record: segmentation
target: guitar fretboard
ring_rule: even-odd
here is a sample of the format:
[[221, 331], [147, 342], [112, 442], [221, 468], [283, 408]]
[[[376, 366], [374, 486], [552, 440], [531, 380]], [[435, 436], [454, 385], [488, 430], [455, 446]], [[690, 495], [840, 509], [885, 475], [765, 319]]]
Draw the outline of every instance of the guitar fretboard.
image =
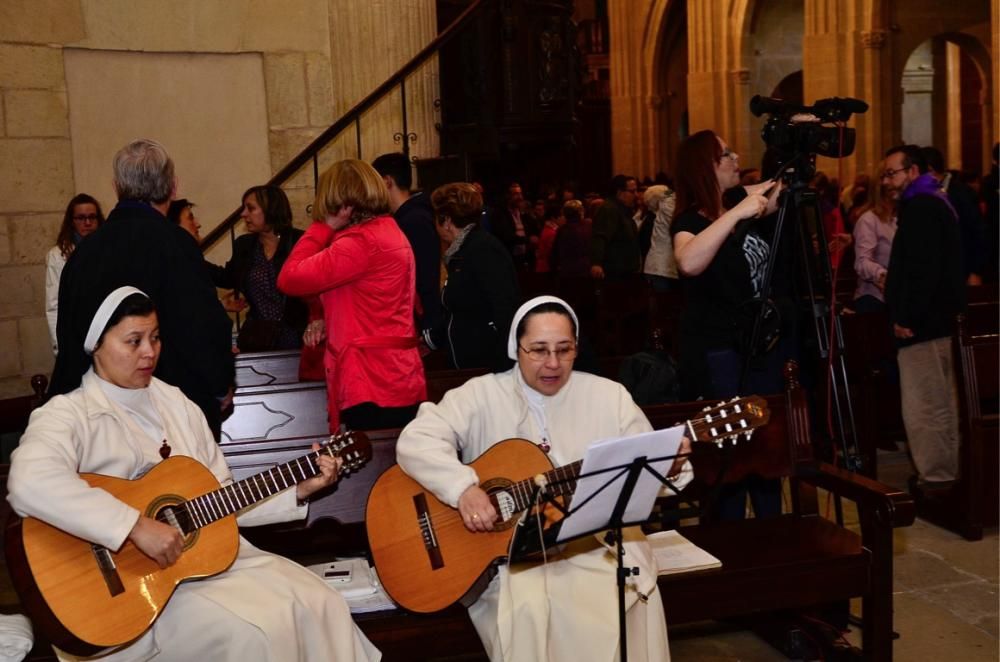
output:
[[[554, 496], [571, 496], [576, 489], [576, 480], [582, 466], [582, 460], [564, 466], [553, 469], [543, 474], [545, 487], [547, 493]], [[518, 512], [527, 508], [532, 505], [536, 487], [536, 478], [531, 478], [514, 483], [507, 488], [508, 493], [514, 498], [514, 511]]]
[[[740, 398], [711, 407], [706, 407], [700, 416], [683, 423], [689, 438], [693, 441], [720, 443], [722, 439], [733, 439], [742, 434], [748, 438], [754, 429], [769, 422], [769, 414], [765, 401], [757, 395], [745, 398]], [[574, 492], [582, 464], [581, 460], [567, 465], [555, 468], [543, 474], [543, 481], [547, 494], [555, 496], [571, 496]], [[514, 512], [520, 512], [532, 505], [536, 489], [536, 478], [532, 477], [512, 484], [504, 490], [513, 498]]]
[[[334, 458], [337, 454], [331, 442], [318, 450], [267, 470], [187, 501], [173, 513], [183, 531], [190, 532], [203, 527], [246, 508], [277, 493], [315, 476], [320, 472], [318, 460], [322, 453]], [[342, 471], [347, 469], [346, 464]]]

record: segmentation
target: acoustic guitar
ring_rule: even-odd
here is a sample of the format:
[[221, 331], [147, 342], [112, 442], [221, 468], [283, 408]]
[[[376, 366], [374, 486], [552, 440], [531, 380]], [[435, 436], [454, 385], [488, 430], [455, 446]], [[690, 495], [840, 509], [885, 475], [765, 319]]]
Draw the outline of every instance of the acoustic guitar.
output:
[[130, 480], [95, 474], [80, 474], [93, 487], [102, 489], [149, 517], [176, 527], [185, 537], [184, 551], [174, 565], [163, 569], [128, 540], [116, 553], [62, 531], [35, 518], [10, 517], [6, 533], [5, 550], [12, 582], [33, 625], [53, 644], [67, 652], [83, 656], [132, 641], [152, 626], [181, 582], [208, 577], [223, 572], [235, 561], [240, 543], [235, 513], [319, 473], [318, 460], [321, 454], [342, 458], [341, 475], [357, 469], [371, 458], [371, 444], [363, 434], [350, 432], [333, 436], [321, 449], [223, 487], [207, 467], [187, 456], [176, 456], [163, 460], [140, 479]]
[[[367, 534], [372, 556], [382, 584], [392, 599], [407, 610], [424, 613], [438, 611], [460, 601], [468, 606], [485, 588], [487, 573], [491, 566], [507, 560], [516, 524], [532, 504], [536, 476], [543, 473], [550, 484], [549, 492], [554, 496], [568, 498], [573, 492], [582, 461], [554, 469], [546, 453], [533, 443], [518, 438], [497, 443], [470, 464], [480, 478], [480, 486], [489, 496], [499, 516], [491, 532], [469, 532], [458, 511], [439, 500], [396, 466], [390, 467], [377, 480], [370, 493], [366, 509]], [[770, 415], [765, 398], [752, 396], [705, 408], [699, 417], [685, 423], [691, 441], [723, 443], [744, 436], [749, 439], [753, 430], [766, 424]], [[545, 526], [546, 530], [559, 519], [558, 509], [550, 508], [556, 515]]]

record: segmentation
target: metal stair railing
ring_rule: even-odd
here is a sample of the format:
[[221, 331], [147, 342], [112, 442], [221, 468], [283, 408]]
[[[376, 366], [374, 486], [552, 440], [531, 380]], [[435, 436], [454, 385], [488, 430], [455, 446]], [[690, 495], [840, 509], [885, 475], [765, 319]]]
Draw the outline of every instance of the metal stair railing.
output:
[[[361, 159], [361, 116], [368, 110], [396, 89], [400, 90], [400, 101], [402, 109], [402, 131], [394, 135], [401, 138], [403, 153], [409, 156], [409, 133], [406, 106], [406, 80], [412, 74], [460, 32], [481, 9], [496, 0], [473, 0], [461, 14], [399, 70], [349, 110], [271, 177], [266, 184], [280, 186], [286, 182], [311, 160], [315, 187], [319, 176], [319, 153], [353, 124], [356, 132], [357, 156]], [[235, 240], [235, 226], [241, 215], [242, 206], [231, 213], [223, 222], [206, 234], [200, 245], [204, 253], [228, 232], [231, 240]]]

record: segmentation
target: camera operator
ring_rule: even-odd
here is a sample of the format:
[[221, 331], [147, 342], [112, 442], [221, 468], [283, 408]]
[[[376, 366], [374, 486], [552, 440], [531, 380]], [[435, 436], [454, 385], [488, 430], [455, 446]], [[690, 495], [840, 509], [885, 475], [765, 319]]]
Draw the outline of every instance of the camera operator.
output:
[[[672, 226], [675, 257], [684, 283], [686, 303], [681, 318], [681, 348], [680, 375], [682, 400], [727, 398], [738, 393], [747, 350], [739, 347], [740, 342], [748, 333], [734, 322], [745, 314], [745, 304], [761, 294], [770, 247], [752, 220], [774, 212], [781, 187], [772, 180], [746, 187], [732, 198], [743, 198], [730, 209], [724, 212], [723, 193], [739, 185], [740, 173], [738, 157], [714, 131], [704, 130], [684, 140], [678, 149], [676, 187], [678, 213]], [[751, 478], [750, 490], [755, 515], [760, 517], [780, 514], [780, 482]], [[747, 485], [742, 484], [722, 494], [717, 511], [722, 519], [740, 519], [744, 516]], [[767, 365], [764, 370], [751, 370], [745, 391], [750, 392], [775, 392], [781, 389], [781, 369]]]

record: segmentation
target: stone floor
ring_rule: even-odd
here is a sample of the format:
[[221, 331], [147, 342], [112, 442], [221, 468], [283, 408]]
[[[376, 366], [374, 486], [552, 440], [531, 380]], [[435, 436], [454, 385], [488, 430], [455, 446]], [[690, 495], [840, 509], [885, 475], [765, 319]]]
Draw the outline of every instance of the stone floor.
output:
[[[1000, 558], [997, 528], [987, 529], [983, 541], [971, 542], [918, 518], [913, 525], [896, 531], [894, 549], [895, 629], [900, 635], [894, 646], [894, 661], [953, 660], [967, 662], [997, 662], [998, 654], [998, 569]], [[689, 628], [679, 627], [670, 629], [672, 659], [676, 662], [721, 662], [725, 661], [760, 662], [788, 659], [749, 631], [700, 624]], [[905, 489], [906, 480], [912, 472], [905, 450], [895, 453], [879, 452], [879, 476], [882, 482]], [[852, 643], [860, 646], [860, 632], [855, 630], [845, 636]], [[850, 524], [853, 513], [845, 508], [845, 516]], [[851, 610], [860, 615], [860, 604], [853, 604]]]

